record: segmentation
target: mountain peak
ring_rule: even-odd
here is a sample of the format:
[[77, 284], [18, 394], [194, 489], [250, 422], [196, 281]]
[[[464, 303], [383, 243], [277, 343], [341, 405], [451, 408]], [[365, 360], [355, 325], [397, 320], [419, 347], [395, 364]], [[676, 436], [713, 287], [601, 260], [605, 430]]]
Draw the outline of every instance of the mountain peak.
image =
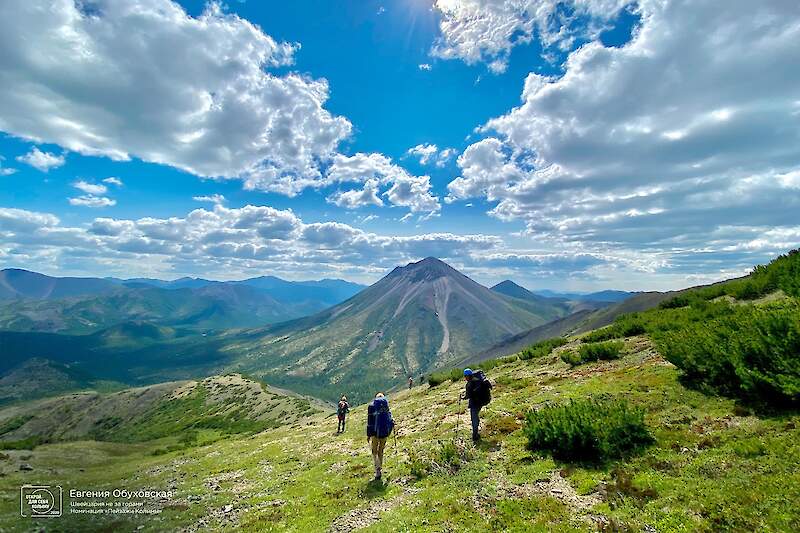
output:
[[401, 275], [410, 276], [412, 281], [419, 281], [436, 279], [441, 277], [457, 275], [460, 273], [446, 263], [435, 257], [427, 257], [419, 261], [410, 263], [403, 267], [396, 268], [394, 272]]
[[510, 280], [506, 279], [498, 283], [492, 287], [491, 288], [492, 290], [496, 290], [502, 288], [508, 287], [509, 288], [516, 288], [525, 289], [518, 284]]

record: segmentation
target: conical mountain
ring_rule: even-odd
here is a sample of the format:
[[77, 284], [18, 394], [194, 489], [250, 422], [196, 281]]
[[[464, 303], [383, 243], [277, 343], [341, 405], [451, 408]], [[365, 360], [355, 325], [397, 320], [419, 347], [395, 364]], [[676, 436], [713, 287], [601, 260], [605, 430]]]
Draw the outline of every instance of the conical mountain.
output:
[[543, 323], [551, 318], [534, 313], [519, 301], [484, 287], [438, 259], [428, 258], [397, 269], [348, 300], [317, 315], [250, 333], [247, 341], [237, 344], [236, 349], [245, 349], [245, 367], [273, 383], [288, 385], [300, 390], [324, 390], [332, 396], [354, 390], [364, 393], [395, 384], [411, 375], [418, 379], [420, 375], [493, 345], [502, 339]]

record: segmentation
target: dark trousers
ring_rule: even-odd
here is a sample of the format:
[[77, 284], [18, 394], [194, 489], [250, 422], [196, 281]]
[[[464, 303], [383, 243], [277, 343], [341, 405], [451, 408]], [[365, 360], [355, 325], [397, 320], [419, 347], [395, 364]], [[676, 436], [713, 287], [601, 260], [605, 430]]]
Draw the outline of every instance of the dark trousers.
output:
[[472, 428], [472, 436], [473, 440], [479, 440], [479, 424], [480, 420], [479, 418], [479, 414], [481, 407], [469, 407], [470, 412]]
[[344, 432], [345, 430], [345, 417], [341, 416], [343, 417], [339, 417], [338, 422], [338, 427], [337, 432]]

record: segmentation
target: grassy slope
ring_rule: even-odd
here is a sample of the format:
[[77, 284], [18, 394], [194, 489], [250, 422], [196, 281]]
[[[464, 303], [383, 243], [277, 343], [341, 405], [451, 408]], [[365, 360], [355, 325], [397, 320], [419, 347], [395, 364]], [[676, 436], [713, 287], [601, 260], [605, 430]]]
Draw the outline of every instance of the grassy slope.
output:
[[[442, 461], [436, 450], [455, 439], [459, 448], [467, 434], [467, 417], [462, 413], [457, 436], [459, 382], [431, 389], [419, 387], [391, 398], [401, 437], [387, 449], [386, 484], [370, 483], [371, 463], [363, 434], [364, 406], [354, 409], [346, 436], [334, 435], [335, 419], [322, 414], [294, 425], [157, 457], [149, 454], [165, 440], [143, 444], [69, 443], [41, 446], [33, 452], [12, 451], [0, 464], [0, 530], [26, 527], [16, 519], [19, 484], [46, 481], [79, 488], [126, 487], [176, 488], [177, 498], [161, 516], [103, 524], [132, 530], [141, 523], [152, 532], [181, 527], [255, 531], [348, 531], [357, 526], [366, 526], [365, 531], [546, 531], [595, 530], [597, 521], [612, 521], [638, 530], [683, 531], [792, 531], [800, 528], [800, 416], [796, 413], [762, 419], [739, 411], [732, 401], [686, 389], [678, 381], [678, 371], [658, 355], [646, 337], [628, 338], [623, 359], [589, 364], [571, 369], [559, 360], [557, 352], [541, 360], [515, 362], [492, 369], [496, 397], [485, 413], [483, 445], [462, 445], [469, 458], [458, 470], [435, 469], [419, 480], [411, 474], [413, 456]], [[611, 393], [643, 406], [657, 443], [640, 456], [604, 466], [565, 465], [526, 450], [520, 424], [524, 411], [544, 402]], [[65, 530], [96, 529], [100, 524], [70, 517], [49, 523]], [[34, 472], [18, 472], [18, 464], [27, 456]]]
[[[52, 441], [84, 439], [89, 437], [104, 441], [139, 442], [203, 430], [211, 430], [221, 435], [256, 431], [289, 423], [295, 423], [328, 407], [319, 401], [267, 389], [261, 384], [236, 374], [209, 377], [203, 380], [165, 383], [106, 394], [91, 391], [75, 393], [54, 398], [16, 404], [0, 411], [0, 449], [9, 441], [19, 441], [36, 436]], [[9, 424], [16, 420], [25, 420], [22, 425], [13, 424], [9, 430]]]

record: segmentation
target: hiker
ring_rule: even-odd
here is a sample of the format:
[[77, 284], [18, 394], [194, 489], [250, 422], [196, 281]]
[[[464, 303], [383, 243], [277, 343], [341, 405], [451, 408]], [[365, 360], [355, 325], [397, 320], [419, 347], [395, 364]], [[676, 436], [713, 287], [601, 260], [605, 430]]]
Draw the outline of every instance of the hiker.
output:
[[480, 440], [479, 429], [479, 417], [480, 409], [490, 403], [492, 384], [485, 376], [482, 371], [478, 370], [473, 372], [469, 367], [462, 372], [466, 381], [465, 391], [460, 398], [469, 400], [468, 406], [470, 410], [472, 429], [472, 439], [474, 443]]
[[371, 447], [375, 469], [375, 479], [380, 481], [382, 473], [382, 467], [385, 444], [395, 425], [390, 411], [388, 402], [383, 393], [379, 392], [368, 406], [367, 411], [367, 442], [371, 444]]
[[342, 433], [345, 431], [346, 416], [349, 411], [350, 406], [347, 400], [347, 397], [343, 395], [340, 400], [338, 404], [337, 409], [338, 425], [337, 434]]
[[408, 381], [408, 387], [409, 391], [413, 386], [413, 383], [414, 381], [412, 376], [409, 376]]

